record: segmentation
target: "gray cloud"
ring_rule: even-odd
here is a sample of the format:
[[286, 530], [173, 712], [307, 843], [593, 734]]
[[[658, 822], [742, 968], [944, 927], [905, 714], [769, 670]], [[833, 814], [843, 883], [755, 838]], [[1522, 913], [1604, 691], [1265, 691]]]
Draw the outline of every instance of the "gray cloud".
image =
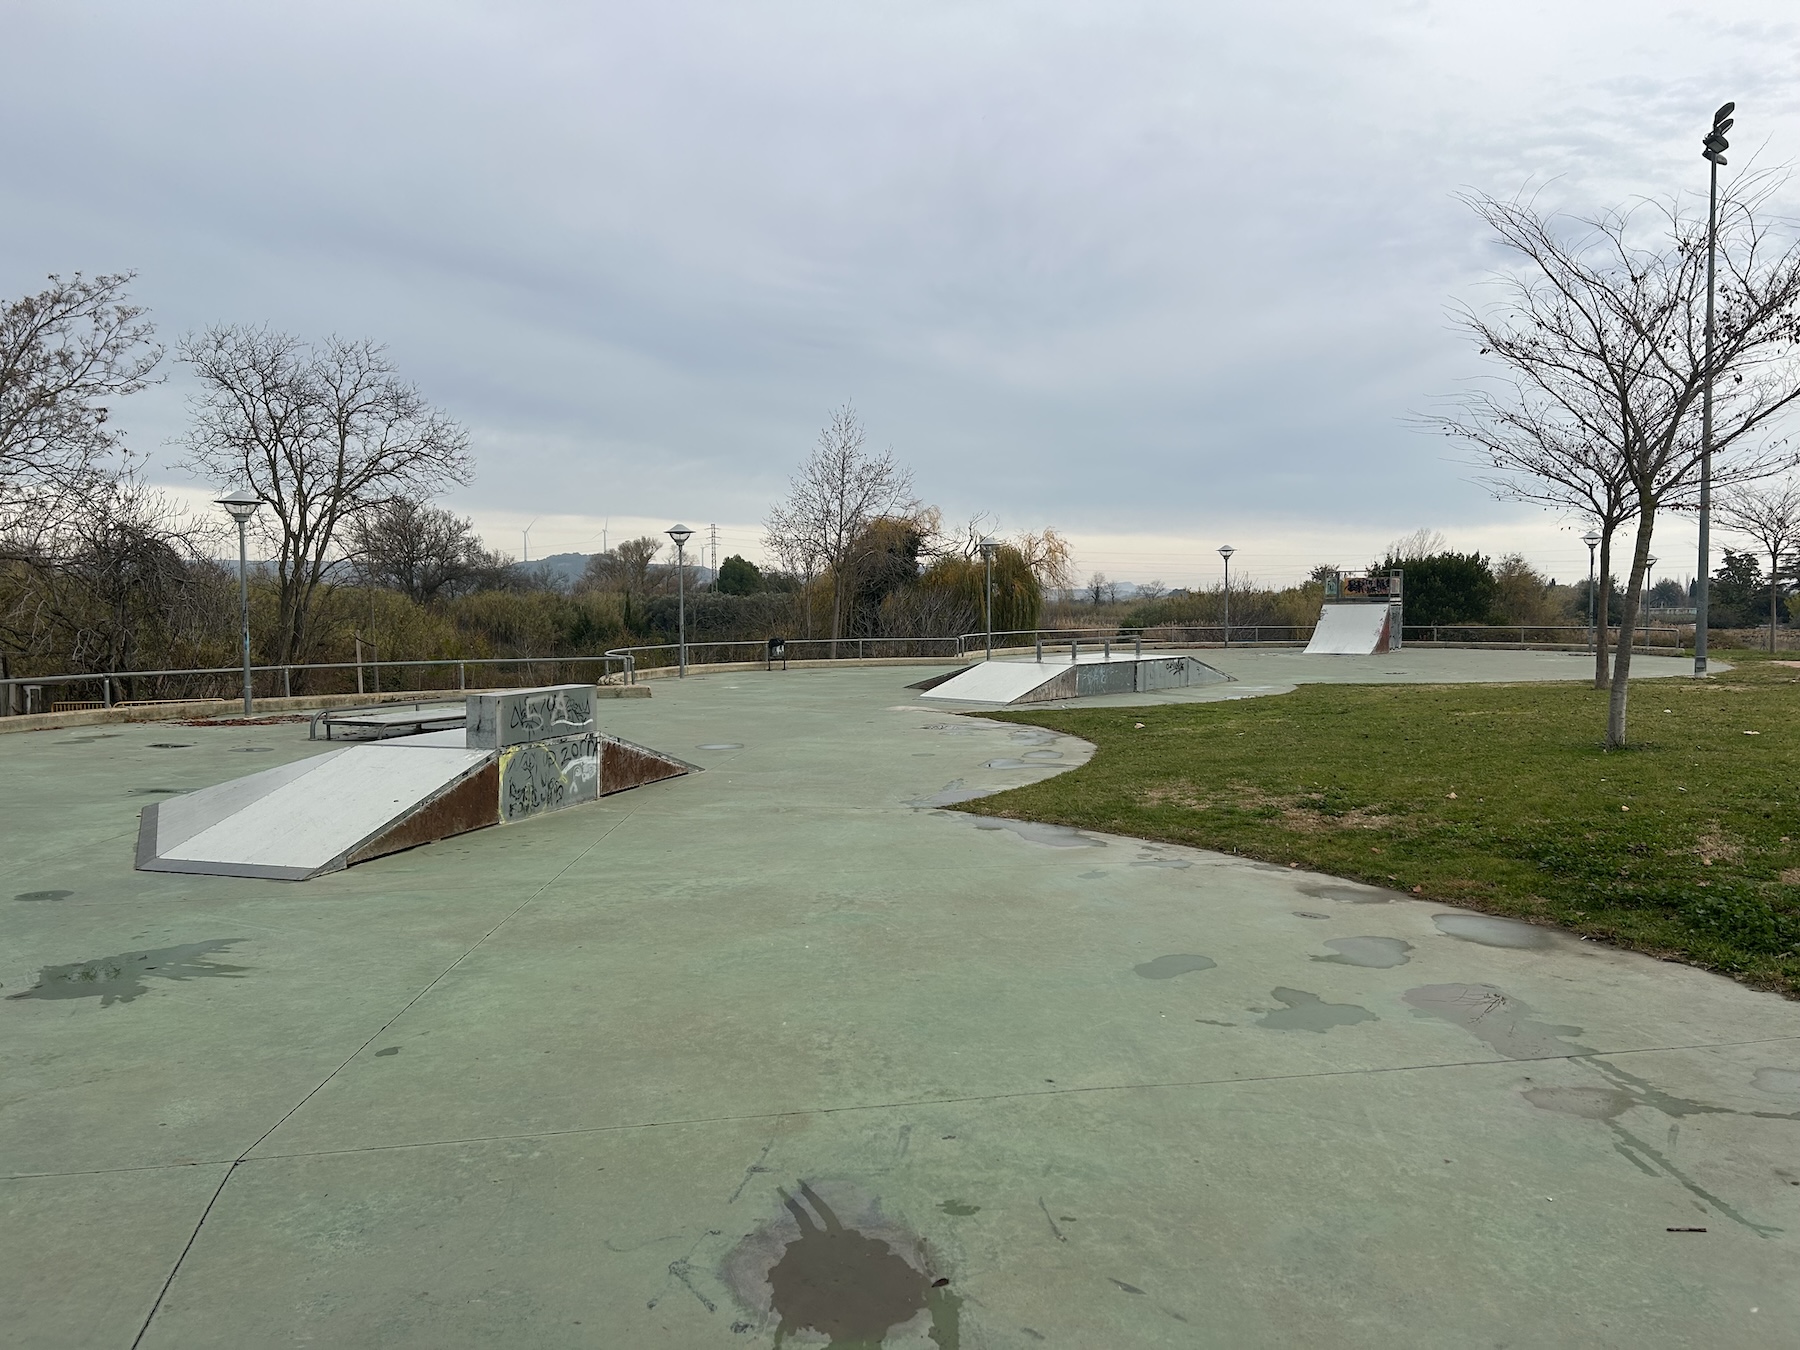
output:
[[[1508, 192], [1530, 182], [1577, 208], [1702, 184], [1695, 137], [1716, 101], [1741, 102], [1739, 143], [1780, 161], [1800, 147], [1799, 33], [1780, 4], [1758, 2], [1730, 28], [1673, 5], [1225, 4], [313, 4], [280, 8], [167, 0], [157, 5], [13, 2], [0, 61], [0, 114], [12, 130], [0, 187], [0, 295], [35, 288], [44, 272], [132, 268], [166, 332], [233, 320], [378, 337], [429, 393], [472, 426], [482, 477], [457, 504], [510, 511], [756, 520], [832, 405], [850, 396], [945, 509], [1096, 532], [1179, 532], [1198, 519], [1243, 532], [1259, 521], [1490, 527], [1521, 512], [1492, 502], [1404, 417], [1476, 370], [1443, 316], [1499, 260], [1451, 195], [1464, 186]], [[179, 433], [183, 378], [123, 412], [145, 448]]]

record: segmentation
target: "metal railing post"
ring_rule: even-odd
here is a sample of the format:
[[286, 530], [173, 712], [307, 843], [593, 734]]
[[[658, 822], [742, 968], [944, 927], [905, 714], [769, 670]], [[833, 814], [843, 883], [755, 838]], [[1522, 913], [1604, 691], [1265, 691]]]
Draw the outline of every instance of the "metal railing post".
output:
[[1141, 632], [1134, 638], [1134, 659], [1142, 660], [1142, 636]]
[[1078, 648], [1078, 639], [1072, 638], [1070, 642], [1071, 660], [1072, 664], [1077, 662], [1078, 658], [1077, 654]]
[[1043, 646], [1041, 633], [1035, 633], [1036, 661], [1041, 664], [1043, 659]]

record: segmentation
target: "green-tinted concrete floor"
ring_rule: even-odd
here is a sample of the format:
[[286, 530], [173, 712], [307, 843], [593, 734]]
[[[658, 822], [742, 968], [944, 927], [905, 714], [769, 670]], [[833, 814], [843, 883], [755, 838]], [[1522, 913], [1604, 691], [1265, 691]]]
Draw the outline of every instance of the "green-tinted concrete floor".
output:
[[[603, 708], [604, 729], [703, 763], [709, 770], [549, 818], [448, 841], [303, 884], [133, 873], [136, 810], [160, 790], [186, 790], [318, 750], [299, 727], [120, 727], [3, 738], [0, 771], [7, 885], [0, 896], [0, 1142], [7, 1221], [0, 1233], [0, 1342], [31, 1346], [375, 1346], [773, 1346], [827, 1343], [801, 1322], [836, 1327], [839, 1347], [1793, 1345], [1800, 1320], [1800, 1007], [1703, 973], [1531, 930], [1459, 925], [1446, 907], [1209, 854], [979, 820], [932, 806], [1081, 760], [1082, 744], [921, 707], [892, 669], [716, 674]], [[866, 1287], [831, 1286], [846, 1262]]]

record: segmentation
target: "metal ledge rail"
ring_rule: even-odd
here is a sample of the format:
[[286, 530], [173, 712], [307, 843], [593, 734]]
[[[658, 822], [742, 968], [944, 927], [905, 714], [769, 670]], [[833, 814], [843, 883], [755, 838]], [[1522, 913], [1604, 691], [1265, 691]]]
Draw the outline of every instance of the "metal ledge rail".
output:
[[[252, 674], [280, 680], [281, 696], [290, 698], [294, 673], [357, 672], [357, 692], [380, 693], [381, 671], [456, 670], [455, 692], [467, 689], [469, 668], [550, 667], [552, 683], [564, 667], [594, 669], [596, 683], [635, 682], [638, 670], [676, 665], [681, 644], [665, 643], [616, 648], [597, 655], [450, 658], [253, 665]], [[1094, 650], [1131, 643], [1137, 651], [1199, 646], [1302, 646], [1311, 635], [1311, 625], [1231, 625], [1228, 630], [1219, 625], [1161, 625], [1146, 629], [1107, 628], [996, 630], [991, 636], [997, 649]], [[137, 681], [161, 683], [241, 676], [241, 666], [22, 675], [0, 679], [0, 714], [208, 700], [205, 693], [155, 698], [124, 698], [122, 686]], [[785, 639], [787, 659], [844, 659], [965, 658], [984, 651], [990, 636], [985, 631], [958, 635]], [[1594, 630], [1567, 626], [1446, 624], [1405, 626], [1404, 640], [1416, 644], [1519, 649], [1593, 650]], [[687, 642], [690, 664], [767, 661], [767, 639]], [[1687, 629], [1659, 626], [1634, 630], [1634, 652], [1676, 654], [1692, 648]], [[44, 689], [85, 685], [98, 687], [99, 698], [42, 707]], [[450, 685], [428, 688], [421, 684], [415, 692], [452, 692]], [[373, 671], [374, 690], [364, 691], [364, 671]], [[235, 697], [235, 688], [217, 700]]]

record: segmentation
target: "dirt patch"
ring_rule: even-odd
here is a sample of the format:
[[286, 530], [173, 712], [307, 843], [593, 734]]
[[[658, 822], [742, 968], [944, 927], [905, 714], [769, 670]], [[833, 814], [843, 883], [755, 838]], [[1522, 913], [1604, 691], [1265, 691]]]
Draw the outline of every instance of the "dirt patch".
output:
[[1712, 822], [1696, 836], [1694, 844], [1689, 851], [1708, 863], [1714, 860], [1737, 861], [1742, 857], [1742, 845], [1723, 830], [1717, 822]]
[[1782, 885], [1800, 887], [1800, 868], [1790, 868], [1782, 870], [1779, 874], [1779, 879]]
[[1144, 790], [1138, 797], [1138, 804], [1145, 808], [1173, 807], [1196, 812], [1221, 809], [1256, 812], [1277, 818], [1284, 828], [1297, 833], [1315, 834], [1347, 829], [1384, 830], [1392, 827], [1395, 818], [1377, 810], [1359, 807], [1333, 812], [1304, 795], [1294, 798], [1281, 797], [1250, 785], [1234, 784], [1205, 793], [1191, 783], [1168, 783]]

